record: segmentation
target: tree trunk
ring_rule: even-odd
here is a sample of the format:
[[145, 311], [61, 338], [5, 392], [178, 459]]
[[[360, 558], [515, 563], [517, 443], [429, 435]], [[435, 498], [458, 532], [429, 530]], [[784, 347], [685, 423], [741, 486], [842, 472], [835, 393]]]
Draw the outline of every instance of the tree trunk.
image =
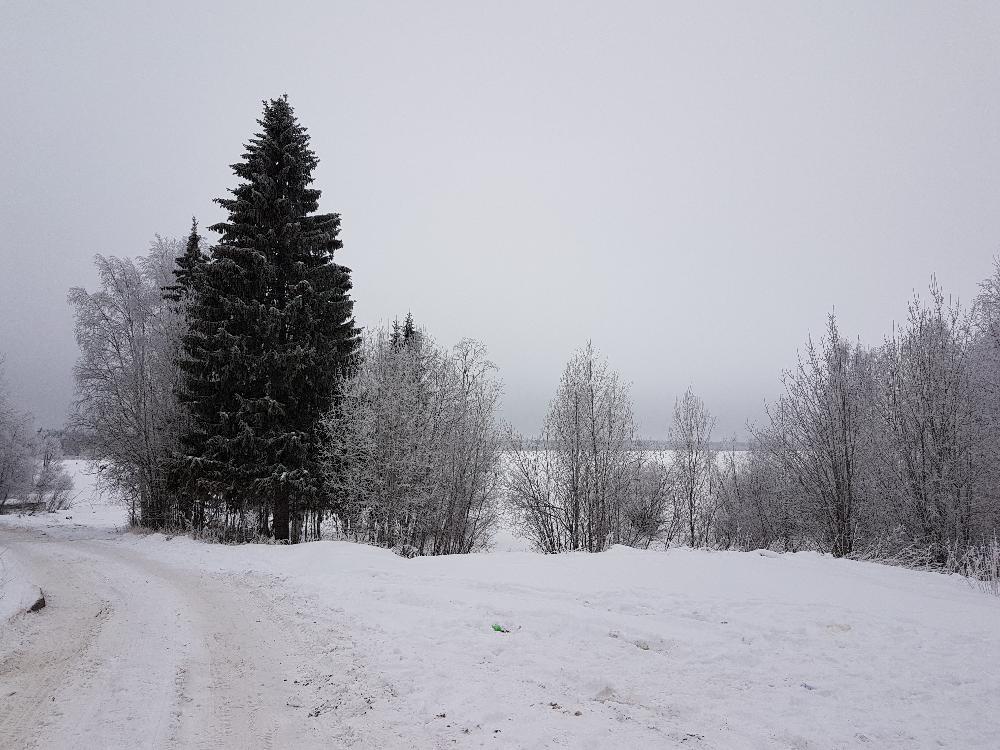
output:
[[287, 489], [281, 488], [276, 495], [275, 500], [273, 518], [273, 531], [275, 540], [287, 542], [289, 539], [289, 494]]

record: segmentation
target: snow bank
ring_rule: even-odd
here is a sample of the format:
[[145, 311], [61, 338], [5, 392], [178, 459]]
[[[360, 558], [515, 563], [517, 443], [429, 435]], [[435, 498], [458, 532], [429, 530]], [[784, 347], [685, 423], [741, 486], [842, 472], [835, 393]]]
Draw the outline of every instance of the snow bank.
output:
[[7, 549], [0, 544], [0, 627], [14, 617], [24, 612], [35, 603], [39, 595], [39, 589], [30, 582], [24, 569]]
[[405, 560], [385, 550], [342, 542], [320, 542], [290, 547], [261, 546], [223, 547], [160, 538], [129, 541], [180, 565], [269, 576], [292, 595], [304, 626], [328, 627], [331, 647], [350, 637], [371, 699], [363, 713], [345, 718], [368, 746], [479, 746], [526, 747], [693, 746], [725, 748], [802, 747], [994, 747], [1000, 726], [996, 710], [1000, 687], [1000, 601], [973, 590], [961, 579], [803, 553], [773, 556], [685, 550], [643, 552], [619, 546], [603, 554], [541, 555], [515, 552]]

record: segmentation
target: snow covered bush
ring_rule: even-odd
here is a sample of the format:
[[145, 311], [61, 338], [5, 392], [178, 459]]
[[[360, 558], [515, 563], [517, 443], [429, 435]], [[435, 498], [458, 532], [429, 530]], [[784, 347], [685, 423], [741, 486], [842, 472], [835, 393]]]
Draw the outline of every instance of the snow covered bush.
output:
[[378, 328], [365, 340], [356, 374], [345, 382], [342, 396], [326, 419], [328, 446], [325, 460], [334, 507], [342, 532], [349, 537], [414, 554], [466, 553], [487, 545], [496, 526], [501, 475], [501, 435], [496, 417], [500, 388], [483, 346], [467, 339], [447, 351], [409, 321], [405, 330]]
[[996, 534], [990, 539], [969, 547], [962, 556], [957, 570], [971, 581], [975, 581], [982, 590], [994, 596], [1000, 596], [1000, 538]]
[[61, 448], [57, 437], [47, 434], [39, 437], [36, 460], [36, 469], [31, 491], [32, 497], [48, 511], [52, 512], [68, 508], [72, 501], [73, 480], [63, 464]]
[[752, 441], [744, 451], [738, 452], [734, 449], [723, 452], [717, 460], [718, 478], [715, 485], [716, 509], [711, 532], [712, 543], [717, 547], [749, 550], [777, 548], [790, 551], [798, 550], [805, 544], [793, 486], [789, 485], [781, 468], [757, 441]]

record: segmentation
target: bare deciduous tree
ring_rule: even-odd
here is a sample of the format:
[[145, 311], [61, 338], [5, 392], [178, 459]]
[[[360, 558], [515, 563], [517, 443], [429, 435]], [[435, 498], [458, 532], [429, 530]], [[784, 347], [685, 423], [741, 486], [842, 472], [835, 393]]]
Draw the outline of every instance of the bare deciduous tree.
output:
[[964, 561], [988, 558], [1000, 519], [1000, 380], [1000, 265], [970, 311], [947, 299], [934, 279], [931, 283], [929, 301], [916, 296], [909, 306], [908, 322], [880, 347], [872, 351], [842, 341], [832, 318], [820, 348], [811, 343], [796, 370], [785, 374], [785, 393], [769, 413], [769, 425], [751, 430], [755, 438], [746, 457], [723, 466], [716, 537], [726, 544], [781, 545], [790, 550], [806, 544], [841, 555], [853, 554], [918, 566], [960, 569]]
[[569, 360], [548, 412], [541, 440], [536, 445], [512, 435], [507, 481], [507, 498], [523, 531], [544, 553], [571, 550], [599, 551], [614, 543], [644, 546], [663, 536], [668, 519], [668, 492], [666, 467], [638, 444], [628, 389], [589, 343]]
[[35, 431], [31, 415], [16, 410], [10, 402], [3, 377], [3, 358], [0, 356], [0, 513], [8, 501], [17, 498], [19, 508], [57, 510], [69, 504], [73, 481], [63, 466], [61, 451], [58, 440], [51, 434]]
[[30, 492], [34, 472], [36, 451], [34, 429], [30, 415], [21, 412], [14, 408], [10, 401], [3, 376], [3, 358], [0, 356], [0, 511], [11, 498], [17, 498], [23, 501]]
[[51, 512], [67, 508], [72, 500], [73, 480], [62, 463], [62, 450], [58, 441], [52, 434], [40, 434], [37, 439], [36, 458], [36, 467], [31, 492], [35, 501]]
[[161, 289], [170, 280], [175, 259], [182, 250], [181, 243], [157, 237], [148, 256], [138, 259], [97, 256], [95, 260], [100, 280], [99, 290], [91, 292], [81, 288], [70, 289], [69, 301], [74, 310], [76, 339], [81, 353], [74, 369], [77, 393], [72, 425], [91, 436], [103, 486], [122, 495], [129, 502], [131, 523], [157, 528], [179, 524], [176, 508], [166, 486], [167, 461], [176, 447], [179, 413], [175, 392], [178, 379], [177, 359], [179, 328], [172, 306], [163, 301]]
[[366, 340], [356, 375], [345, 382], [343, 396], [327, 420], [329, 445], [326, 457], [336, 512], [346, 534], [379, 545], [397, 548], [407, 554], [440, 554], [469, 552], [489, 544], [497, 520], [502, 447], [496, 415], [500, 387], [482, 344], [464, 339], [451, 352], [437, 347], [425, 332], [413, 331], [405, 340], [381, 328]]
[[706, 408], [703, 401], [689, 387], [675, 403], [672, 425], [669, 432], [672, 451], [670, 465], [673, 490], [676, 504], [681, 508], [687, 531], [689, 545], [695, 547], [707, 540], [713, 522], [715, 495], [712, 485], [716, 478], [716, 454], [711, 442], [715, 421]]
[[797, 550], [803, 543], [800, 515], [797, 511], [796, 492], [787, 480], [783, 469], [771, 453], [763, 449], [759, 441], [753, 440], [744, 451], [732, 449], [721, 452], [718, 461], [719, 467], [718, 482], [716, 486], [717, 508], [712, 531], [714, 543], [723, 548], [757, 549], [778, 546], [786, 550]]
[[972, 315], [956, 303], [947, 302], [938, 284], [931, 282], [929, 305], [916, 297], [910, 304], [908, 325], [884, 345], [882, 355], [884, 387], [879, 401], [883, 430], [877, 454], [880, 466], [881, 490], [889, 517], [902, 528], [907, 538], [932, 551], [932, 556], [942, 563], [948, 559], [950, 546], [963, 547], [970, 543], [977, 528], [977, 490], [984, 466], [996, 458], [982, 454], [986, 442], [976, 419], [984, 403], [976, 392], [971, 359], [974, 332]]
[[800, 494], [801, 509], [815, 543], [839, 556], [850, 554], [854, 548], [860, 507], [866, 496], [863, 484], [867, 475], [862, 447], [868, 438], [867, 392], [870, 381], [870, 358], [861, 348], [842, 339], [831, 314], [826, 333], [818, 349], [810, 339], [805, 355], [794, 370], [786, 372], [784, 378], [785, 392], [768, 412], [770, 423], [766, 429], [754, 431], [754, 437], [782, 468], [787, 480], [793, 483]]

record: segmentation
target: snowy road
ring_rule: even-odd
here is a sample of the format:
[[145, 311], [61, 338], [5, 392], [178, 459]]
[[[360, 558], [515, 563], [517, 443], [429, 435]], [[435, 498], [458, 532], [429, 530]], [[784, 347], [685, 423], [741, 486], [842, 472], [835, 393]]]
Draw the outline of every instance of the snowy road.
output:
[[[318, 672], [310, 656], [328, 650], [309, 640], [316, 635], [277, 616], [286, 608], [274, 598], [275, 587], [248, 576], [203, 573], [160, 562], [87, 529], [58, 533], [4, 528], [0, 536], [45, 592], [48, 606], [38, 614], [17, 618], [0, 632], [0, 748], [312, 747], [321, 745], [322, 722], [301, 720]], [[344, 664], [335, 664], [330, 676], [344, 672]]]

